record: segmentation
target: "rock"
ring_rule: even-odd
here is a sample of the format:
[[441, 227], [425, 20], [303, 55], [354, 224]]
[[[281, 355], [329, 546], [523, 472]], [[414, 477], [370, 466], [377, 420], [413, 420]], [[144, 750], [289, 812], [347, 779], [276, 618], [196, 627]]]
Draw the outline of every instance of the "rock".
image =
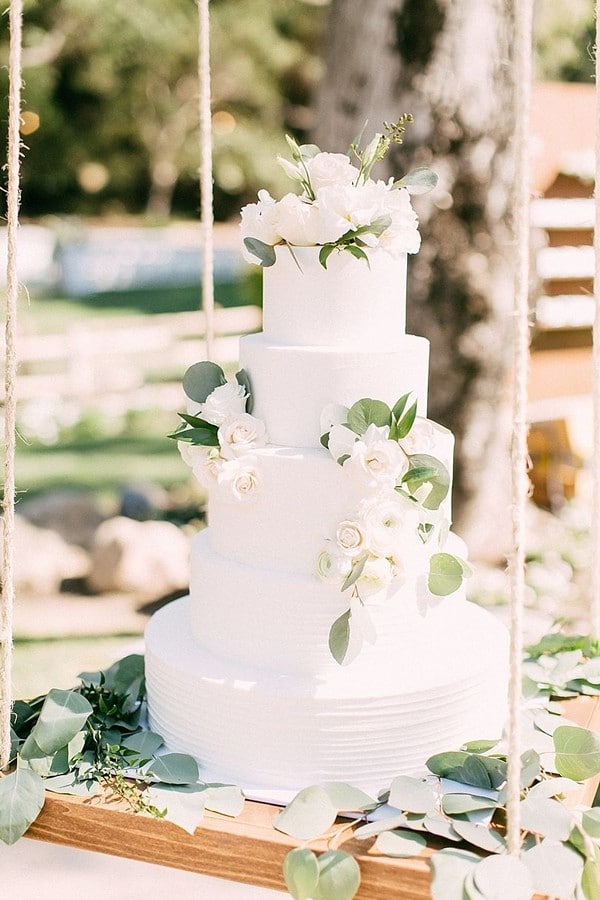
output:
[[120, 515], [140, 521], [155, 519], [157, 510], [162, 510], [166, 507], [167, 497], [166, 491], [155, 485], [131, 484], [123, 487], [121, 494]]
[[86, 548], [90, 548], [96, 528], [106, 517], [102, 512], [93, 495], [85, 491], [70, 489], [64, 489], [49, 492], [34, 498], [21, 500], [18, 507], [19, 514], [35, 525], [57, 532], [68, 543]]
[[[87, 553], [81, 548], [68, 543], [59, 535], [52, 531], [36, 527], [18, 514], [15, 519], [13, 574], [16, 592], [40, 595], [57, 594], [64, 580], [85, 577], [89, 570], [90, 561]], [[5, 523], [0, 518], [0, 533]]]
[[121, 591], [136, 592], [156, 597], [187, 587], [189, 574], [189, 540], [179, 528], [169, 522], [155, 521], [140, 522], [120, 516], [108, 520], [101, 524], [96, 532], [91, 551], [91, 567], [88, 583], [94, 591]]

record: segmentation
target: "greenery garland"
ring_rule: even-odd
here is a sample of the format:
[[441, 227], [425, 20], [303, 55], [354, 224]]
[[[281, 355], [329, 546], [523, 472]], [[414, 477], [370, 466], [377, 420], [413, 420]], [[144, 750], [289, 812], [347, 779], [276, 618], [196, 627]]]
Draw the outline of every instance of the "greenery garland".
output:
[[[294, 900], [352, 900], [360, 885], [360, 865], [347, 851], [333, 849], [316, 856], [309, 843], [326, 838], [332, 843], [349, 832], [359, 841], [370, 841], [378, 854], [394, 857], [418, 857], [431, 842], [432, 900], [493, 900], [501, 895], [503, 900], [529, 900], [536, 892], [578, 900], [595, 900], [600, 894], [600, 807], [568, 809], [560, 800], [600, 772], [600, 734], [570, 723], [556, 701], [583, 695], [600, 696], [600, 640], [552, 633], [528, 648], [524, 668], [523, 728], [526, 750], [522, 755], [521, 805], [522, 841], [520, 858], [506, 854], [505, 823], [507, 751], [504, 741], [475, 740], [458, 749], [436, 754], [427, 761], [428, 778], [397, 776], [388, 789], [375, 798], [350, 785], [334, 782], [306, 787], [274, 818], [274, 827], [303, 844], [289, 852], [284, 863], [284, 880]], [[0, 840], [9, 845], [22, 836], [43, 809], [45, 790], [90, 797], [104, 789], [127, 801], [132, 809], [167, 819], [193, 834], [207, 810], [237, 817], [245, 804], [239, 787], [201, 782], [197, 761], [184, 753], [161, 753], [162, 738], [148, 729], [143, 720], [145, 693], [144, 658], [131, 654], [102, 672], [81, 673], [79, 686], [71, 690], [52, 690], [44, 697], [14, 703], [11, 731], [13, 771], [0, 780]], [[436, 850], [441, 838], [448, 846]]]

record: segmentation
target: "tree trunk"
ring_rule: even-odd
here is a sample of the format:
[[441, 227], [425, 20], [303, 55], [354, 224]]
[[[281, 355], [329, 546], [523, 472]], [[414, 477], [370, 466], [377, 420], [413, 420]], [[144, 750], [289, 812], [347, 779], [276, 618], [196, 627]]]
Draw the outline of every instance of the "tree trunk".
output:
[[506, 407], [507, 379], [511, 356], [512, 250], [508, 220], [514, 172], [511, 141], [514, 126], [513, 79], [510, 60], [512, 12], [502, 0], [332, 0], [324, 74], [316, 99], [318, 127], [313, 138], [324, 149], [344, 150], [369, 119], [365, 137], [380, 129], [383, 121], [395, 121], [402, 112], [411, 112], [415, 119], [403, 144], [375, 174], [381, 177], [402, 174], [418, 165], [429, 165], [439, 176], [439, 184], [431, 194], [414, 199], [421, 222], [422, 250], [409, 262], [408, 331], [426, 336], [431, 343], [429, 416], [452, 429], [456, 437], [454, 500], [456, 528], [467, 540], [475, 557], [498, 558], [506, 551], [510, 532], [510, 500], [508, 452], [512, 412]]

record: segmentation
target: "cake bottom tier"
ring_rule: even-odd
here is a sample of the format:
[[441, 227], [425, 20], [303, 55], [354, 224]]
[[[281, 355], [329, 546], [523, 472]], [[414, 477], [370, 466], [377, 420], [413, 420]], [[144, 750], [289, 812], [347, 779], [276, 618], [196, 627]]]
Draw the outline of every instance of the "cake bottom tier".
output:
[[169, 749], [194, 755], [212, 777], [241, 786], [294, 791], [319, 782], [344, 781], [372, 793], [387, 787], [397, 774], [421, 774], [426, 759], [434, 753], [457, 748], [467, 740], [500, 738], [505, 718], [508, 650], [506, 629], [487, 612], [465, 601], [455, 604], [452, 625], [432, 633], [424, 629], [422, 641], [398, 648], [398, 671], [406, 667], [406, 656], [426, 674], [429, 660], [435, 657], [436, 684], [426, 677], [427, 690], [407, 689], [398, 675], [394, 680], [394, 660], [386, 660], [367, 678], [353, 679], [344, 668], [322, 679], [297, 678], [241, 666], [209, 654], [195, 643], [191, 630], [188, 597], [168, 605], [153, 616], [146, 630], [146, 673], [150, 727], [162, 736]]

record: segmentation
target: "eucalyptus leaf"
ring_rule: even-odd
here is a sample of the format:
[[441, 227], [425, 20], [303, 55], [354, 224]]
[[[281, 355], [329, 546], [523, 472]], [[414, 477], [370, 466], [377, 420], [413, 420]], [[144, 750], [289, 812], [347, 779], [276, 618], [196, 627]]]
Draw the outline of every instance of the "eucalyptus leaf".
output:
[[360, 247], [352, 244], [345, 244], [342, 248], [348, 252], [354, 257], [358, 259], [363, 260], [369, 265], [369, 259], [367, 255], [364, 250]]
[[[422, 505], [427, 509], [434, 510], [438, 509], [447, 496], [450, 488], [451, 478], [448, 468], [440, 460], [427, 454], [412, 454], [409, 459], [411, 468], [404, 477], [408, 482], [411, 490], [416, 489], [420, 483], [431, 482], [432, 488]], [[436, 473], [431, 477], [423, 478], [420, 482], [413, 485], [409, 479], [413, 467], [418, 470], [428, 469]]]
[[163, 738], [159, 735], [151, 731], [141, 730], [122, 738], [121, 743], [122, 747], [132, 751], [139, 761], [150, 760], [163, 743]]
[[467, 742], [462, 745], [461, 749], [470, 753], [479, 753], [477, 754], [485, 753], [497, 746], [499, 743], [499, 739], [493, 740], [475, 740]]
[[505, 851], [506, 847], [506, 843], [503, 837], [497, 832], [485, 826], [466, 821], [453, 820], [453, 826], [455, 830], [465, 841], [490, 853], [501, 853]]
[[569, 793], [580, 788], [580, 784], [568, 778], [556, 777], [547, 778], [532, 786], [529, 790], [527, 795], [528, 797], [543, 798], [555, 797]]
[[245, 369], [240, 369], [235, 375], [236, 382], [245, 388], [247, 397], [246, 404], [246, 411], [248, 414], [252, 413], [254, 402], [249, 376]]
[[427, 845], [426, 838], [421, 834], [401, 829], [399, 830], [385, 831], [379, 834], [374, 845], [374, 849], [387, 856], [398, 858], [404, 858], [418, 856]]
[[100, 675], [106, 688], [127, 698], [127, 709], [132, 710], [142, 698], [145, 690], [145, 662], [143, 654], [129, 654], [98, 674]]
[[226, 380], [223, 370], [220, 366], [215, 363], [205, 360], [194, 364], [188, 368], [183, 377], [183, 388], [186, 395], [192, 400], [200, 404], [204, 403], [209, 395], [217, 388], [225, 384]]
[[160, 813], [164, 813], [164, 818], [192, 835], [204, 818], [205, 798], [202, 788], [197, 785], [181, 785], [160, 784], [149, 786], [144, 792], [144, 800], [149, 804], [155, 807]]
[[384, 832], [407, 826], [407, 820], [403, 813], [382, 819], [378, 819], [361, 826], [353, 832], [353, 837], [359, 840], [362, 840], [376, 836]]
[[348, 425], [354, 433], [361, 436], [365, 433], [370, 425], [373, 424], [379, 427], [389, 426], [391, 419], [391, 411], [387, 405], [381, 401], [366, 398], [358, 401], [349, 409], [348, 416]]
[[324, 853], [318, 858], [319, 876], [317, 887], [312, 900], [351, 900], [356, 894], [360, 886], [360, 870], [357, 862], [352, 856], [344, 851], [332, 850]]
[[417, 404], [415, 403], [409, 407], [400, 420], [396, 421], [394, 431], [394, 438], [397, 440], [401, 440], [408, 435], [415, 421], [417, 412]]
[[462, 767], [465, 762], [469, 757], [470, 754], [464, 751], [446, 751], [434, 755], [428, 758], [426, 762], [427, 768], [434, 774], [440, 777], [445, 778], [450, 777], [448, 773]]
[[394, 188], [406, 188], [409, 194], [416, 195], [427, 193], [437, 185], [438, 177], [436, 173], [425, 167], [418, 167], [409, 172], [399, 180], [393, 183]]
[[486, 858], [479, 863], [473, 871], [473, 877], [474, 883], [486, 900], [530, 900], [533, 893], [533, 879], [529, 868], [518, 858], [508, 855], [499, 855]]
[[44, 779], [44, 785], [45, 789], [52, 792], [83, 797], [90, 797], [95, 796], [101, 791], [100, 784], [96, 781], [89, 779], [79, 780], [76, 772], [71, 771], [63, 774]]
[[49, 692], [42, 707], [39, 717], [31, 733], [38, 747], [48, 755], [53, 755], [61, 748], [68, 745], [86, 722], [93, 710], [91, 704], [78, 692], [71, 690], [58, 690], [54, 689]]
[[573, 822], [573, 816], [559, 801], [549, 798], [527, 796], [520, 804], [520, 813], [521, 827], [527, 830], [556, 841], [565, 841], [569, 836]]
[[198, 779], [199, 773], [197, 761], [192, 757], [186, 754], [178, 753], [168, 753], [154, 760], [148, 772], [162, 783], [174, 785], [188, 785], [196, 783]]
[[[50, 773], [54, 757], [54, 754], [48, 754], [38, 746], [32, 732], [22, 745], [19, 756], [24, 765], [41, 777], [47, 777]], [[66, 748], [60, 748], [61, 750]]]
[[234, 818], [238, 816], [242, 813], [244, 806], [244, 795], [241, 789], [234, 785], [230, 785], [215, 783], [207, 784], [202, 789], [205, 808], [210, 811]]
[[581, 877], [581, 887], [584, 893], [586, 900], [596, 900], [600, 895], [600, 853], [597, 851], [595, 857], [587, 859], [584, 865]]
[[335, 821], [338, 811], [324, 788], [314, 785], [301, 790], [284, 810], [275, 817], [273, 824], [276, 829], [297, 839], [304, 841], [314, 839], [328, 830]]
[[304, 848], [296, 848], [289, 851], [284, 860], [283, 869], [284, 878], [288, 891], [295, 900], [310, 900], [313, 896], [319, 880], [319, 867], [316, 856], [311, 850]]
[[583, 781], [600, 773], [600, 736], [590, 730], [576, 726], [563, 725], [557, 728], [554, 732], [553, 737], [556, 755], [555, 760], [556, 767], [560, 775], [578, 781]]
[[352, 785], [341, 782], [325, 782], [320, 785], [325, 791], [333, 804], [339, 812], [346, 811], [369, 811], [373, 809], [378, 805], [376, 801], [366, 793]]
[[464, 887], [465, 879], [482, 858], [473, 852], [452, 848], [445, 848], [435, 853], [431, 856], [432, 877], [431, 894], [433, 900], [465, 900]]
[[426, 831], [432, 834], [450, 841], [459, 842], [461, 838], [454, 829], [451, 821], [443, 815], [436, 814], [432, 816], [425, 816], [423, 823]]
[[521, 789], [526, 789], [535, 781], [540, 777], [541, 771], [540, 755], [533, 749], [528, 749], [521, 756], [521, 762], [520, 783]]
[[329, 648], [332, 655], [338, 664], [342, 665], [350, 660], [346, 660], [350, 641], [350, 622], [351, 612], [347, 609], [332, 625], [329, 634]]
[[341, 587], [342, 592], [346, 590], [354, 584], [361, 575], [365, 567], [368, 558], [368, 554], [365, 554], [356, 560], [352, 566], [351, 571], [345, 579]]
[[408, 402], [410, 395], [409, 393], [402, 395], [392, 408], [392, 414], [395, 421], [399, 421], [402, 417], [404, 411]]
[[445, 813], [450, 816], [459, 815], [479, 810], [494, 809], [497, 805], [496, 801], [490, 798], [466, 793], [446, 793], [442, 798], [442, 808]]
[[523, 853], [521, 857], [532, 874], [534, 890], [540, 894], [545, 894], [565, 900], [570, 898], [581, 875], [584, 861], [582, 856], [568, 844], [546, 839], [539, 844]]
[[323, 268], [327, 269], [327, 262], [332, 253], [338, 248], [335, 244], [324, 244], [319, 252], [319, 262]]
[[407, 776], [398, 776], [392, 782], [390, 789], [389, 805], [404, 812], [424, 814], [434, 814], [436, 807], [435, 796], [431, 785], [419, 779]]
[[18, 766], [16, 770], [0, 779], [0, 839], [4, 844], [12, 845], [23, 835], [38, 816], [44, 804], [45, 795], [43, 779], [30, 769]]
[[244, 244], [248, 252], [258, 260], [260, 265], [265, 269], [274, 265], [276, 261], [276, 254], [273, 246], [266, 243], [256, 238], [250, 237], [244, 237]]
[[447, 596], [453, 593], [461, 586], [463, 579], [463, 567], [457, 558], [450, 554], [444, 552], [440, 552], [432, 555], [430, 559], [430, 565], [428, 579], [428, 587], [431, 593], [437, 596]]
[[586, 810], [584, 810], [582, 814], [582, 827], [589, 836], [595, 839], [600, 839], [600, 808], [597, 807]]

